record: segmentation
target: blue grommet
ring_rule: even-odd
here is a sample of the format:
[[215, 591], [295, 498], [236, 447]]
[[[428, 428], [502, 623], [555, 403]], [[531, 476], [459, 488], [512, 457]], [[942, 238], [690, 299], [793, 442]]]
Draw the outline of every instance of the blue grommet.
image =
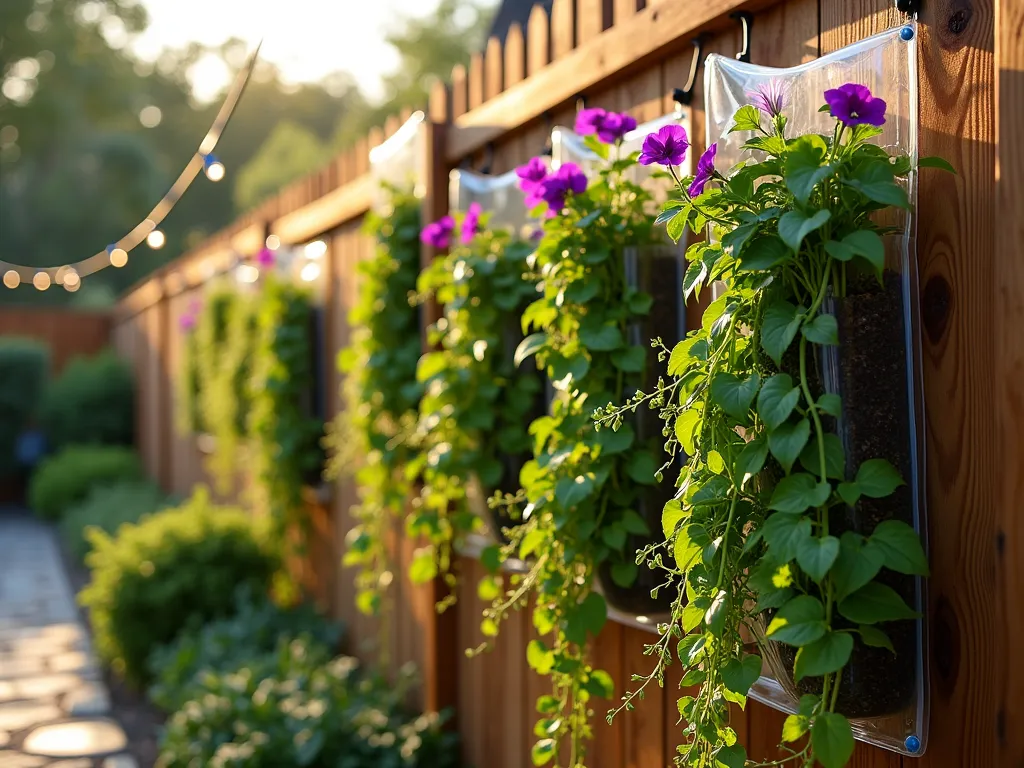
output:
[[905, 739], [905, 747], [909, 753], [918, 753], [921, 748], [921, 744], [920, 740], [917, 736], [911, 735]]
[[900, 32], [900, 36], [902, 40], [907, 41], [911, 41], [914, 37], [915, 32], [912, 26], [908, 25], [902, 28]]

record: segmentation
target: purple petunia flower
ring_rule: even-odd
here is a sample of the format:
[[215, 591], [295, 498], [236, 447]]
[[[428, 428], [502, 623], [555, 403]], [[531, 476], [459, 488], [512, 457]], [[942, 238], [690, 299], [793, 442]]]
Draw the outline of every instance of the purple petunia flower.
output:
[[526, 164], [516, 168], [515, 171], [520, 180], [519, 183], [519, 188], [528, 195], [548, 176], [548, 169], [544, 160], [539, 157], [533, 157]]
[[703, 192], [705, 187], [711, 180], [715, 174], [714, 162], [717, 151], [717, 143], [712, 143], [699, 158], [696, 173], [688, 189], [688, 193], [691, 198], [699, 196]]
[[579, 111], [576, 117], [575, 128], [575, 132], [581, 135], [590, 135], [598, 133], [608, 115], [606, 110], [599, 108], [587, 108]]
[[455, 228], [455, 222], [452, 216], [446, 215], [439, 220], [428, 225], [422, 229], [420, 237], [421, 241], [425, 244], [438, 249], [445, 249], [449, 247], [451, 235]]
[[557, 171], [542, 182], [539, 187], [539, 196], [549, 206], [549, 215], [554, 215], [565, 207], [567, 197], [571, 194], [580, 194], [586, 190], [587, 184], [587, 178], [575, 163], [565, 163], [559, 167]]
[[685, 129], [681, 125], [670, 124], [647, 136], [643, 143], [642, 151], [639, 160], [640, 164], [645, 165], [658, 164], [668, 166], [675, 166], [680, 165], [685, 157], [689, 144]]
[[575, 127], [576, 132], [582, 135], [589, 135], [596, 134], [602, 142], [611, 144], [621, 140], [626, 133], [635, 129], [637, 125], [636, 119], [625, 113], [610, 112], [599, 108], [588, 108], [580, 111], [577, 116]]
[[746, 96], [754, 106], [767, 116], [773, 118], [780, 115], [789, 101], [790, 91], [789, 84], [784, 81], [774, 78], [757, 86], [753, 91], [747, 92]]
[[179, 328], [185, 333], [189, 333], [193, 331], [197, 323], [197, 319], [196, 315], [190, 312], [187, 312], [179, 317]]
[[262, 248], [257, 254], [255, 258], [257, 265], [261, 268], [269, 268], [273, 266], [275, 262], [275, 257], [273, 251], [268, 248]]
[[877, 126], [882, 126], [885, 122], [886, 102], [879, 98], [873, 97], [869, 89], [863, 85], [851, 83], [847, 83], [835, 89], [826, 90], [824, 94], [825, 100], [830, 108], [830, 114], [847, 126], [866, 124]]
[[479, 203], [474, 202], [470, 204], [462, 223], [461, 234], [461, 242], [468, 245], [473, 239], [477, 233], [481, 231], [479, 220], [482, 213], [482, 209]]

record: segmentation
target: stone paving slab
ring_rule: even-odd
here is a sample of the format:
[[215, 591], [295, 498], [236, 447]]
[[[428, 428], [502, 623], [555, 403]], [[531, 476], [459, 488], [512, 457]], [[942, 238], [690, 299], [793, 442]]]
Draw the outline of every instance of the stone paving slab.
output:
[[90, 649], [88, 630], [81, 623], [52, 529], [27, 515], [12, 515], [0, 509], [0, 768], [139, 768], [133, 758], [122, 753], [128, 741], [118, 723], [104, 717], [110, 710], [110, 696], [99, 677], [99, 666]]

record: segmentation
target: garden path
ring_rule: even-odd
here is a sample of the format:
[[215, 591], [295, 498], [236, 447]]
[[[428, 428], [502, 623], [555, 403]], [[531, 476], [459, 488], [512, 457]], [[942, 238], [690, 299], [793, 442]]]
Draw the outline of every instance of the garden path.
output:
[[90, 647], [89, 635], [80, 618], [52, 529], [25, 513], [0, 509], [0, 768], [138, 768], [135, 759], [124, 753], [126, 737], [119, 725], [107, 717], [111, 702]]

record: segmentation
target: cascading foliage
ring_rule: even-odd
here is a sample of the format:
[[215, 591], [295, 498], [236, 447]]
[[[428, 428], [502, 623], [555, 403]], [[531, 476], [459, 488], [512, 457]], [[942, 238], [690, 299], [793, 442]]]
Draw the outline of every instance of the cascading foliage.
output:
[[[450, 215], [423, 228], [422, 239], [432, 247], [448, 250], [419, 275], [417, 303], [432, 298], [443, 307], [443, 316], [429, 329], [428, 340], [433, 350], [420, 357], [416, 374], [424, 388], [413, 442], [420, 456], [422, 487], [407, 521], [407, 534], [417, 540], [424, 536], [427, 544], [418, 550], [409, 570], [412, 581], [423, 583], [442, 574], [451, 591], [439, 605], [440, 609], [454, 601], [455, 577], [451, 569], [454, 547], [468, 533], [482, 529], [482, 521], [471, 505], [471, 483], [479, 482], [481, 497], [494, 490], [517, 488], [518, 476], [509, 476], [510, 459], [530, 452], [531, 440], [527, 427], [541, 388], [540, 378], [516, 369], [511, 351], [520, 339], [519, 319], [528, 302], [538, 294], [534, 282], [523, 279], [532, 245], [516, 239], [510, 232], [487, 230], [488, 217], [475, 202], [458, 220]], [[481, 587], [481, 594], [495, 596], [497, 581], [489, 578]], [[452, 245], [454, 230], [459, 230], [459, 244]]]
[[[651, 565], [662, 569], [678, 590], [671, 617], [652, 649], [658, 665], [609, 717], [632, 706], [652, 680], [662, 685], [665, 668], [674, 662], [683, 666], [682, 685], [696, 690], [677, 701], [684, 728], [676, 764], [709, 768], [760, 765], [841, 768], [855, 749], [849, 720], [837, 709], [851, 657], [865, 649], [893, 649], [890, 634], [917, 614], [890, 585], [890, 575], [928, 575], [927, 561], [917, 533], [903, 520], [860, 514], [863, 506], [894, 495], [906, 480], [885, 456], [851, 457], [864, 451], [843, 439], [846, 402], [828, 385], [822, 362], [842, 352], [844, 333], [835, 312], [842, 302], [882, 290], [894, 277], [886, 268], [883, 214], [911, 207], [902, 181], [914, 170], [908, 156], [891, 157], [872, 141], [885, 119], [885, 103], [854, 83], [826, 92], [824, 108], [837, 120], [832, 135], [786, 135], [786, 90], [775, 82], [749, 96], [753, 103], [738, 110], [731, 130], [750, 134], [744, 146], [757, 154], [725, 178], [714, 166], [715, 145], [702, 156], [694, 178], [677, 179], [679, 190], [658, 219], [677, 240], [687, 228], [699, 235], [710, 222], [715, 238], [689, 247], [684, 292], [689, 297], [710, 281], [721, 281], [719, 295], [705, 311], [701, 326], [669, 350], [669, 377], [651, 393], [632, 398], [621, 407], [598, 408], [599, 435], [615, 436], [610, 427], [632, 409], [654, 407], [665, 421], [668, 453], [686, 455], [675, 498], [663, 509], [663, 528], [674, 563], [653, 547], [645, 554]], [[730, 702], [742, 706], [762, 670], [762, 657], [776, 649], [789, 662], [790, 682], [800, 697], [799, 713], [787, 718], [782, 735], [787, 758], [763, 763], [749, 756], [729, 724]], [[666, 137], [651, 135], [644, 146], [644, 156], [676, 172]], [[928, 157], [918, 165], [952, 169], [943, 161]]]
[[339, 369], [347, 376], [343, 394], [348, 405], [331, 434], [332, 458], [331, 474], [337, 476], [347, 467], [355, 466], [360, 498], [352, 513], [358, 522], [349, 533], [344, 564], [359, 566], [356, 603], [362, 612], [370, 614], [378, 612], [384, 592], [393, 579], [385, 538], [410, 496], [416, 471], [408, 441], [415, 426], [422, 387], [415, 376], [421, 347], [418, 310], [410, 305], [409, 296], [415, 292], [420, 256], [420, 202], [411, 194], [390, 188], [390, 209], [369, 214], [364, 229], [376, 239], [375, 255], [359, 264], [359, 298], [349, 317], [353, 330], [351, 344], [339, 357]]
[[507, 612], [536, 599], [532, 620], [540, 638], [529, 642], [526, 659], [534, 670], [551, 678], [553, 690], [538, 701], [539, 720], [532, 755], [534, 764], [584, 765], [586, 740], [590, 738], [591, 697], [611, 697], [614, 682], [606, 671], [594, 669], [587, 659], [588, 638], [597, 634], [606, 622], [607, 608], [603, 596], [594, 589], [595, 574], [601, 563], [610, 562], [616, 583], [631, 585], [638, 571], [633, 552], [625, 551], [627, 536], [649, 532], [635, 506], [645, 487], [655, 484], [657, 446], [641, 444], [628, 422], [616, 430], [596, 431], [590, 416], [594, 410], [634, 392], [653, 352], [627, 342], [627, 329], [650, 311], [651, 297], [627, 284], [623, 250], [655, 243], [654, 227], [645, 207], [651, 196], [623, 175], [637, 161], [636, 156], [610, 159], [611, 149], [636, 123], [628, 116], [589, 110], [582, 114], [577, 129], [588, 133], [588, 145], [603, 161], [603, 167], [592, 183], [570, 162], [549, 174], [539, 158], [518, 170], [530, 204], [547, 211], [542, 237], [528, 264], [542, 294], [523, 312], [522, 330], [530, 333], [515, 352], [518, 364], [535, 355], [556, 392], [547, 414], [532, 422], [533, 458], [521, 469], [521, 493], [492, 502], [517, 505], [523, 522], [508, 530], [510, 543], [502, 549], [502, 558], [518, 557], [528, 562], [528, 572], [513, 579], [511, 588], [484, 613], [483, 633], [495, 637]]

